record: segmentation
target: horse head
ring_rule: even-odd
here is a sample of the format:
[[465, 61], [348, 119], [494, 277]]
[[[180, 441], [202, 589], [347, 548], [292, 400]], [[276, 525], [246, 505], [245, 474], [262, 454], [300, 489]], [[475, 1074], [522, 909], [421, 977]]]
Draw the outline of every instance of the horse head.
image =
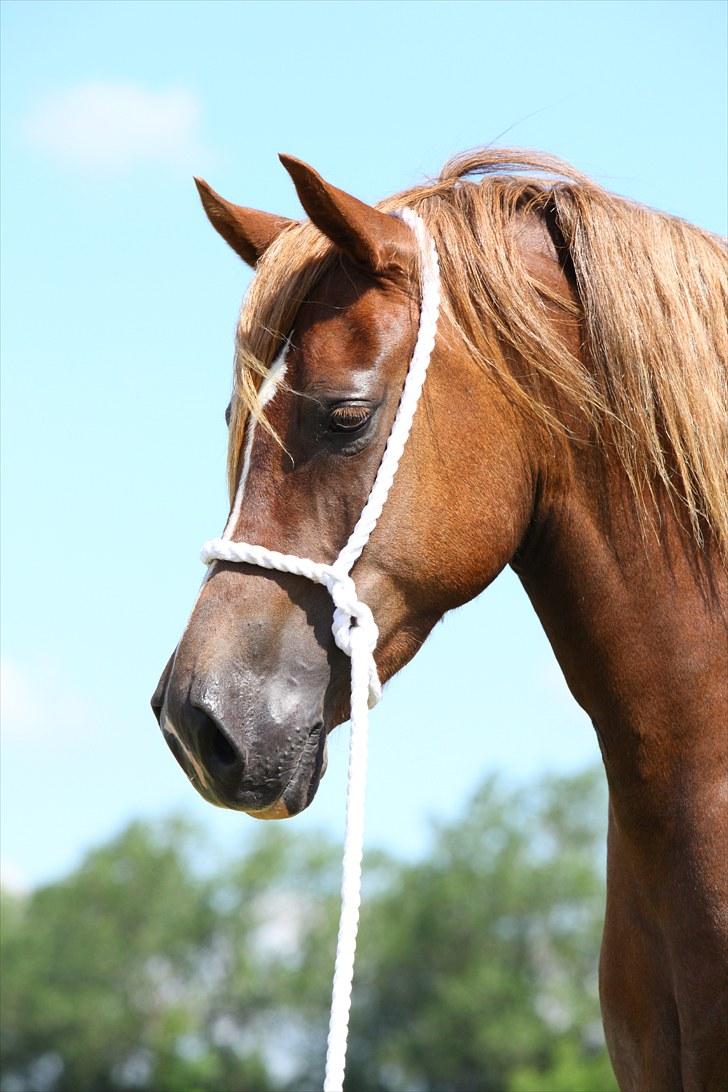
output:
[[[225, 537], [331, 564], [348, 538], [368, 498], [393, 422], [417, 336], [419, 319], [418, 252], [412, 230], [398, 217], [363, 203], [331, 185], [302, 162], [282, 156], [311, 223], [304, 225], [228, 203], [201, 181], [197, 185], [211, 224], [257, 273], [241, 316], [236, 379], [230, 410], [231, 509]], [[267, 818], [296, 814], [311, 802], [326, 765], [326, 735], [349, 716], [349, 662], [333, 641], [328, 591], [294, 575], [217, 560], [212, 566], [179, 644], [161, 678], [152, 703], [170, 748], [196, 788], [211, 802]], [[375, 659], [380, 680], [387, 681], [413, 657], [436, 622], [448, 611], [475, 596], [513, 556], [531, 519], [534, 495], [533, 446], [505, 392], [471, 358], [449, 318], [446, 297], [423, 396], [392, 491], [377, 526], [353, 572], [359, 597], [370, 607], [379, 630]]]

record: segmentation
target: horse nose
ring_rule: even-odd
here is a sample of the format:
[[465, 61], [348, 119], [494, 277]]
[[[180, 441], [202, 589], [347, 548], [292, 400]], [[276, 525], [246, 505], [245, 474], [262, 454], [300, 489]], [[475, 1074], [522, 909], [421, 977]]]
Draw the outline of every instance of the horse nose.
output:
[[166, 692], [169, 680], [171, 675], [176, 653], [176, 649], [169, 658], [160, 677], [150, 702], [153, 712], [161, 727], [162, 721], [162, 714], [166, 696]]
[[205, 709], [203, 703], [188, 698], [183, 704], [180, 710], [178, 727], [180, 734], [207, 774], [211, 783], [224, 785], [229, 782], [238, 783], [243, 774], [244, 760], [241, 748], [225, 731], [209, 710]]

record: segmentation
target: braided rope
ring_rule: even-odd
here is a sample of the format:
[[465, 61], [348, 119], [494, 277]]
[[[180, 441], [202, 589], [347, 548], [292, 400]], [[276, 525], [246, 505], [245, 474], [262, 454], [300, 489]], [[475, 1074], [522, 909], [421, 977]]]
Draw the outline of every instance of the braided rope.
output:
[[379, 631], [369, 607], [359, 599], [350, 572], [365, 547], [383, 510], [412, 426], [435, 341], [440, 302], [439, 262], [436, 248], [422, 220], [413, 210], [405, 208], [398, 214], [414, 232], [419, 249], [421, 273], [421, 303], [418, 335], [393, 425], [369, 497], [350, 536], [333, 565], [320, 564], [308, 559], [271, 550], [259, 545], [231, 541], [225, 536], [205, 542], [200, 557], [208, 565], [217, 560], [251, 564], [304, 577], [327, 588], [334, 605], [332, 631], [336, 644], [351, 660], [351, 721], [344, 852], [342, 867], [341, 907], [333, 981], [324, 1088], [324, 1092], [341, 1092], [343, 1087], [354, 964], [361, 897], [361, 879], [368, 738], [368, 707], [375, 706], [382, 694], [374, 656]]

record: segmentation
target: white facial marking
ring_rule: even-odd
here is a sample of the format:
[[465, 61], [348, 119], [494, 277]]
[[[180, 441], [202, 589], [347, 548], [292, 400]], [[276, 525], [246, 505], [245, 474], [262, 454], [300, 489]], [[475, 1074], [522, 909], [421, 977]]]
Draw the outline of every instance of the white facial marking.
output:
[[[226, 540], [231, 537], [240, 515], [246, 483], [250, 468], [256, 421], [251, 414], [248, 423], [245, 440], [243, 465], [233, 507], [221, 537]], [[260, 407], [266, 406], [276, 395], [280, 381], [285, 377], [287, 366], [287, 355], [290, 342], [287, 339], [280, 353], [271, 366], [259, 390]], [[208, 565], [183, 631], [180, 643], [186, 632], [196, 608], [203, 589], [209, 578], [213, 575], [217, 560]]]
[[[222, 535], [222, 539], [230, 539], [240, 515], [246, 484], [250, 469], [256, 424], [255, 418], [250, 415], [246, 434], [242, 469], [233, 508]], [[280, 383], [285, 376], [287, 368], [287, 355], [290, 341], [286, 341], [280, 353], [271, 366], [259, 390], [259, 403], [262, 409], [275, 397]]]
[[193, 772], [192, 776], [188, 775], [189, 780], [194, 784], [198, 783], [205, 784], [205, 780], [203, 768], [192, 752], [183, 744], [179, 733], [174, 723], [170, 717], [165, 707], [163, 714], [161, 727], [164, 733], [175, 737], [178, 742], [182, 747], [187, 761], [192, 768]]
[[163, 731], [175, 737], [181, 742], [179, 733], [167, 710], [166, 701], [162, 713], [162, 722], [161, 726]]

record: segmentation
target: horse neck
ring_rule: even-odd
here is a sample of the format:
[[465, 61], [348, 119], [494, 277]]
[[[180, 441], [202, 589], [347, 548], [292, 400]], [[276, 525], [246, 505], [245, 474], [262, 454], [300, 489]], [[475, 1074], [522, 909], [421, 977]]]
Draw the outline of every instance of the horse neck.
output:
[[643, 526], [632, 493], [617, 468], [605, 469], [604, 461], [592, 454], [581, 457], [569, 450], [565, 478], [550, 496], [545, 488], [531, 536], [514, 565], [548, 635], [572, 693], [592, 719], [598, 735], [609, 780], [613, 805], [621, 811], [624, 824], [643, 824], [651, 809], [657, 814], [675, 805], [675, 794], [711, 780], [728, 748], [725, 730], [728, 653], [726, 618], [728, 611], [728, 581], [718, 550], [708, 545], [701, 551], [682, 529], [668, 503], [661, 505], [660, 527]]

